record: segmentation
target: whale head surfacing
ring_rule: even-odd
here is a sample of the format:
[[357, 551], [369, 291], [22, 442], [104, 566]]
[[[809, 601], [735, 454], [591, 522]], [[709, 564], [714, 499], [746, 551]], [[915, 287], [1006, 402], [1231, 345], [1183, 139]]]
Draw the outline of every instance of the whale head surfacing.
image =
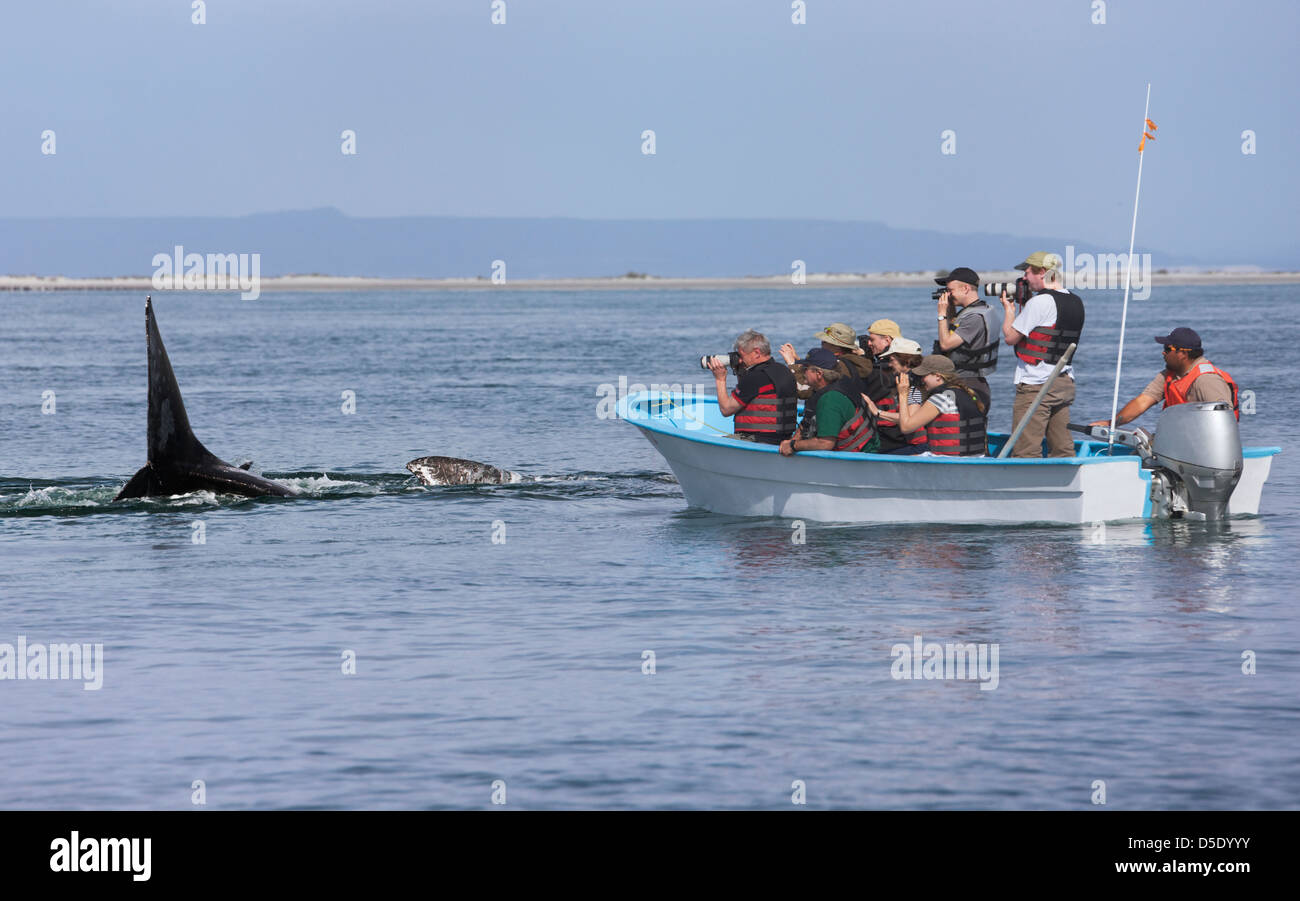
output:
[[408, 462], [405, 467], [416, 476], [422, 484], [432, 486], [447, 486], [485, 484], [504, 484], [518, 482], [523, 479], [519, 474], [474, 461], [442, 456], [426, 456]]

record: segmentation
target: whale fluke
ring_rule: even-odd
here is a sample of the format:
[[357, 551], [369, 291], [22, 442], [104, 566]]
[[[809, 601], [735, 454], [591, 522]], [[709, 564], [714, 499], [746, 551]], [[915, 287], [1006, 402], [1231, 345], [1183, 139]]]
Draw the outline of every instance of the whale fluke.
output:
[[150, 298], [146, 298], [146, 335], [148, 366], [148, 391], [147, 462], [128, 482], [113, 500], [150, 496], [182, 494], [200, 490], [251, 496], [293, 496], [297, 493], [283, 485], [254, 475], [242, 468], [233, 467], [209, 452], [192, 433], [179, 388], [157, 326]]
[[475, 461], [442, 456], [428, 456], [409, 461], [406, 466], [424, 485], [437, 486], [447, 486], [481, 484], [504, 484], [522, 481], [522, 475]]

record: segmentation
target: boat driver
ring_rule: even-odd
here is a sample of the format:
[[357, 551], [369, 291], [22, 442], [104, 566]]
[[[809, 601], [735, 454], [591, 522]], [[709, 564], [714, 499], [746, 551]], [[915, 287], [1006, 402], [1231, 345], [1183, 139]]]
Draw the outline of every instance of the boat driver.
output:
[[[1129, 401], [1117, 414], [1116, 425], [1123, 425], [1136, 419], [1162, 399], [1164, 408], [1182, 403], [1217, 402], [1229, 403], [1239, 420], [1238, 387], [1230, 375], [1205, 359], [1201, 339], [1197, 332], [1187, 327], [1177, 327], [1168, 335], [1155, 337], [1155, 342], [1163, 346], [1165, 369], [1156, 375], [1137, 397]], [[1109, 419], [1092, 422], [1091, 426], [1110, 427]]]

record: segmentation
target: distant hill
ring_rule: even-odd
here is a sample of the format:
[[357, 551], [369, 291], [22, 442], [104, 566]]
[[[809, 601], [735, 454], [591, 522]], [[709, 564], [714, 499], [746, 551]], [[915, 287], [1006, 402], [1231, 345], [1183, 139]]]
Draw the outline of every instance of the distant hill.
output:
[[[87, 276], [152, 275], [154, 254], [171, 254], [175, 244], [197, 253], [261, 253], [261, 275], [310, 274], [433, 278], [489, 276], [493, 260], [505, 260], [508, 278], [602, 277], [635, 272], [667, 277], [732, 277], [789, 273], [794, 259], [803, 260], [808, 272], [924, 271], [967, 265], [979, 270], [1007, 269], [1036, 249], [1062, 250], [1070, 242], [1078, 252], [1117, 252], [1124, 248], [1101, 248], [1064, 237], [944, 234], [940, 232], [891, 228], [880, 223], [814, 220], [606, 220], [416, 217], [355, 219], [329, 208], [227, 218], [106, 218], [0, 219], [0, 274]], [[1159, 253], [1157, 267], [1195, 266], [1199, 261]], [[1280, 261], [1246, 261], [1263, 265], [1281, 265]]]

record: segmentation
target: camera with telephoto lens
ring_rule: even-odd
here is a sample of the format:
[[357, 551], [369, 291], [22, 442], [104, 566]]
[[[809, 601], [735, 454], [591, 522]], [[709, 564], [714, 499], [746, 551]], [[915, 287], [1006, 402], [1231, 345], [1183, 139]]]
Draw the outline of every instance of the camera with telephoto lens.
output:
[[731, 368], [733, 372], [738, 373], [742, 365], [739, 352], [733, 351], [725, 355], [705, 355], [700, 358], [700, 367], [705, 370], [710, 370], [712, 362], [716, 361]]
[[1004, 290], [1013, 302], [1022, 305], [1027, 302], [1033, 293], [1026, 278], [1020, 277], [1013, 283], [985, 283], [983, 293], [987, 296], [1000, 297]]

